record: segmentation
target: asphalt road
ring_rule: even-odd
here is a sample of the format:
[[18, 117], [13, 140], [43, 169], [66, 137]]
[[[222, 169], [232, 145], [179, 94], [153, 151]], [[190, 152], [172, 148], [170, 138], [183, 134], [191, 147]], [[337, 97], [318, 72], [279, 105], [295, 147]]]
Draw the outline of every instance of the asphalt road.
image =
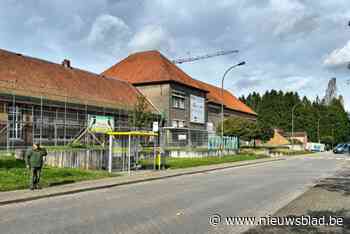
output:
[[248, 226], [228, 226], [221, 223], [215, 227], [211, 226], [208, 221], [211, 214], [219, 214], [223, 216], [254, 216], [258, 217], [272, 214], [301, 194], [319, 179], [331, 175], [343, 165], [350, 162], [344, 158], [326, 153], [321, 156], [297, 157], [286, 160], [252, 166], [248, 166], [194, 175], [171, 178], [163, 180], [123, 186], [107, 189], [51, 198], [0, 207], [0, 233], [31, 233], [35, 234], [48, 233], [70, 233], [75, 234], [82, 233], [86, 234], [107, 233], [236, 233], [248, 230]]

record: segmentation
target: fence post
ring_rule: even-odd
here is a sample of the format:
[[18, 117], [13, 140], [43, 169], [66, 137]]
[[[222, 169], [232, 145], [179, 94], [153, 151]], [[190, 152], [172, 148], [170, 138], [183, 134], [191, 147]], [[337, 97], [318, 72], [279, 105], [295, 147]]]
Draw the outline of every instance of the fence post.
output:
[[112, 146], [113, 142], [112, 135], [109, 135], [109, 154], [108, 167], [109, 173], [112, 173], [112, 152], [113, 148]]
[[6, 141], [7, 139], [6, 145], [7, 143], [6, 149], [7, 147], [7, 151], [9, 151], [10, 146], [9, 142], [10, 144], [9, 140], [10, 142], [9, 137], [10, 139], [10, 124], [8, 120], [7, 124], [6, 129], [7, 127], [6, 132], [7, 138]]
[[130, 168], [131, 164], [130, 166], [131, 162], [131, 134], [129, 134], [129, 138], [128, 153], [128, 173], [129, 177], [131, 173], [130, 169], [132, 168]]
[[40, 127], [39, 132], [40, 130], [40, 136], [39, 141], [40, 145], [42, 144], [42, 140], [43, 126], [43, 98], [41, 95], [41, 100], [40, 115]]

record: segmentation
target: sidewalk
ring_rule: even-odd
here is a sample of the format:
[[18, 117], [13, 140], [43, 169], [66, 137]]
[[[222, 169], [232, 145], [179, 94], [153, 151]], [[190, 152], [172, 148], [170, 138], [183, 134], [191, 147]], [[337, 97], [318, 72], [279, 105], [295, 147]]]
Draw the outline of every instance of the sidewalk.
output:
[[272, 162], [276, 161], [285, 160], [284, 158], [269, 158], [265, 159], [262, 159], [238, 162], [196, 167], [183, 169], [168, 170], [160, 171], [132, 172], [131, 176], [127, 175], [123, 176], [103, 179], [91, 181], [87, 181], [71, 184], [47, 188], [40, 190], [31, 191], [27, 190], [21, 190], [6, 192], [0, 192], [0, 206], [9, 204], [35, 200], [43, 198], [72, 194], [81, 192], [107, 188], [124, 185], [144, 182], [148, 181], [164, 179], [178, 176], [195, 174], [236, 167]]
[[322, 180], [316, 185], [292, 202], [274, 214], [273, 217], [298, 217], [302, 216], [306, 217], [309, 216], [315, 218], [320, 218], [325, 217], [326, 223], [329, 222], [329, 217], [340, 218], [343, 220], [343, 225], [317, 225], [271, 226], [261, 226], [248, 230], [245, 234], [271, 234], [284, 233], [282, 234], [301, 233], [350, 233], [350, 163], [347, 166], [333, 176]]

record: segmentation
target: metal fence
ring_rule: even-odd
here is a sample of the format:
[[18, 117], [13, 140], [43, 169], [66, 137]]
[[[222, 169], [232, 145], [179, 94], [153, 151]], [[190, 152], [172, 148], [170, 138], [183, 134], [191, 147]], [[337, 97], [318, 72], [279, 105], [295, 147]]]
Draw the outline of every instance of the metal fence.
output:
[[224, 136], [224, 138], [206, 130], [195, 129], [183, 128], [162, 128], [161, 135], [163, 140], [163, 144], [165, 148], [174, 148], [179, 147], [196, 149], [197, 148], [202, 148], [210, 150], [221, 149], [239, 149], [239, 137], [230, 136]]
[[109, 144], [109, 163], [108, 167], [110, 172], [115, 171], [129, 171], [141, 169], [158, 169], [167, 167], [168, 159], [172, 157], [194, 157], [198, 158], [215, 156], [230, 155], [237, 153], [239, 146], [239, 138], [226, 136], [223, 139], [215, 134], [211, 134], [204, 130], [192, 129], [177, 129], [163, 128], [158, 133], [154, 133], [150, 130], [146, 132], [140, 131], [129, 132], [131, 131], [110, 133]]
[[115, 171], [128, 171], [130, 175], [130, 170], [147, 169], [157, 169], [157, 164], [159, 170], [161, 165], [160, 158], [160, 144], [159, 137], [158, 133], [154, 133], [150, 131], [146, 132], [142, 131], [130, 131], [128, 132], [115, 132], [109, 135], [109, 151], [108, 168], [110, 172]]
[[208, 146], [208, 137], [210, 133], [207, 132], [209, 131], [197, 129], [181, 128], [163, 128], [161, 134], [161, 135], [163, 139], [163, 145], [166, 147], [178, 147], [199, 148], [204, 147], [204, 148]]

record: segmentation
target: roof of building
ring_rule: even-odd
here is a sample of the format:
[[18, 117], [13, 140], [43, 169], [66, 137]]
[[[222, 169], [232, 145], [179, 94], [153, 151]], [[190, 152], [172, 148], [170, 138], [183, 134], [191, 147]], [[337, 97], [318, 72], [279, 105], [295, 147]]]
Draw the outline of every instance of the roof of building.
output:
[[199, 84], [178, 67], [170, 61], [158, 51], [146, 51], [132, 54], [118, 63], [114, 65], [102, 73], [103, 74], [112, 77], [114, 77], [126, 80], [134, 84], [156, 83], [165, 82], [175, 82], [205, 91]]
[[282, 135], [280, 130], [276, 129], [275, 128], [274, 133], [273, 137], [266, 143], [269, 145], [287, 145], [291, 143]]
[[207, 95], [208, 101], [219, 104], [224, 103], [225, 107], [229, 109], [237, 111], [254, 115], [258, 115], [252, 109], [235, 97], [232, 93], [225, 89], [223, 95], [222, 94], [222, 89], [213, 85], [201, 81], [195, 80], [204, 88], [210, 92]]
[[[110, 78], [72, 67], [67, 59], [63, 64], [58, 64], [47, 61], [18, 54], [0, 49], [0, 88], [1, 92], [9, 92], [19, 95], [35, 97], [43, 97], [48, 99], [82, 104], [93, 105], [102, 107], [130, 109], [137, 101], [138, 97], [142, 95], [138, 90], [129, 83], [123, 80], [119, 80], [114, 78]], [[155, 109], [149, 102], [149, 110], [155, 113]]]
[[289, 132], [285, 132], [283, 135], [286, 137], [306, 137], [308, 136], [307, 132], [293, 132], [295, 133]]
[[[219, 104], [222, 103], [221, 89], [217, 87], [192, 78], [174, 64], [158, 51], [146, 51], [132, 54], [118, 63], [114, 65], [102, 73], [102, 74], [119, 79], [123, 79], [135, 85], [166, 82], [175, 82], [186, 85], [191, 87], [209, 92], [207, 96], [209, 101]], [[257, 115], [254, 111], [234, 96], [229, 91], [225, 90], [223, 100], [226, 108], [254, 115]]]

